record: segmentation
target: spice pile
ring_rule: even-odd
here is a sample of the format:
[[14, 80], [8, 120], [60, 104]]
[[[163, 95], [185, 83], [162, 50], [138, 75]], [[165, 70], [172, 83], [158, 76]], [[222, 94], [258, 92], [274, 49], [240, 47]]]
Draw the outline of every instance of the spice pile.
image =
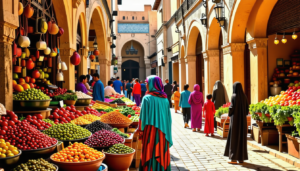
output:
[[93, 133], [94, 133], [96, 132], [104, 129], [105, 130], [112, 130], [112, 127], [109, 125], [102, 122], [98, 120], [86, 126], [86, 129]]
[[100, 117], [102, 122], [106, 123], [115, 124], [123, 124], [132, 123], [132, 121], [127, 117], [120, 113], [116, 111], [113, 111], [105, 114]]
[[86, 144], [91, 147], [106, 147], [119, 143], [123, 143], [124, 140], [125, 139], [116, 133], [111, 131], [105, 130], [100, 130], [92, 135], [89, 139], [85, 141], [85, 145]]

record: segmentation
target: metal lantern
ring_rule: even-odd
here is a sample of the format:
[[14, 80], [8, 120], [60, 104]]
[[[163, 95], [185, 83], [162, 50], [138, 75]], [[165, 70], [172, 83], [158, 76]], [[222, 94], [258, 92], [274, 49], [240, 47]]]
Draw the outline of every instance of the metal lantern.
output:
[[218, 21], [220, 25], [220, 27], [224, 27], [225, 25], [225, 18], [224, 14], [225, 16], [224, 8], [223, 4], [219, 4], [221, 3], [217, 4], [214, 8], [216, 18]]
[[63, 62], [61, 64], [61, 68], [64, 72], [65, 71], [68, 69], [66, 64], [67, 63]]
[[200, 20], [203, 26], [204, 24], [205, 28], [207, 24], [207, 18], [205, 14], [203, 12], [202, 14], [202, 18], [201, 16]]
[[96, 50], [98, 46], [97, 42], [97, 39], [95, 37], [94, 41], [93, 46]]
[[138, 50], [133, 47], [133, 41], [131, 41], [131, 48], [126, 50], [126, 54], [128, 55], [129, 54], [133, 55], [134, 54], [138, 54]]

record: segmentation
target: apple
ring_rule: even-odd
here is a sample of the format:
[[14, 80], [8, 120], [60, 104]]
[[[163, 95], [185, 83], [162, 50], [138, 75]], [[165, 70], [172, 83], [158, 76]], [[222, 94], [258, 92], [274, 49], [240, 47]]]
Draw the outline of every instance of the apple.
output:
[[17, 86], [17, 84], [16, 80], [13, 80], [13, 88], [16, 84]]
[[28, 84], [24, 84], [22, 85], [24, 89], [25, 90], [26, 90], [30, 88], [30, 85]]
[[36, 82], [35, 78], [31, 78], [30, 83], [35, 83]]
[[24, 91], [24, 89], [22, 85], [18, 84], [15, 86], [14, 85], [14, 90], [18, 91], [16, 92], [20, 92]]
[[29, 83], [30, 87], [30, 88], [34, 88], [34, 84], [33, 83]]
[[25, 79], [23, 78], [19, 78], [18, 82], [20, 83], [18, 84], [25, 83]]
[[30, 82], [31, 77], [27, 76], [25, 78], [25, 82], [27, 83], [31, 83]]

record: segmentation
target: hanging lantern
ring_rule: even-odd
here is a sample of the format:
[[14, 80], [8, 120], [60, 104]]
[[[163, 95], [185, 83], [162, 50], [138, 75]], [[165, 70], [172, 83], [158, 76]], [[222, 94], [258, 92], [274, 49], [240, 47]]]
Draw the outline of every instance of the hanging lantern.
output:
[[295, 32], [295, 29], [292, 36], [292, 37], [295, 41], [296, 40], [298, 36], [297, 35]]
[[81, 59], [79, 54], [75, 51], [72, 56], [71, 59], [70, 58], [72, 64], [76, 66], [80, 64]]
[[202, 18], [201, 16], [200, 20], [203, 26], [204, 24], [205, 28], [207, 24], [207, 18], [205, 14], [203, 12], [202, 14]]
[[275, 45], [279, 44], [279, 41], [277, 37], [277, 32], [276, 35], [274, 42]]
[[59, 81], [64, 81], [64, 78], [63, 73], [58, 71], [57, 73], [56, 80]]
[[64, 71], [68, 69], [66, 63], [64, 62], [62, 62], [61, 65], [62, 70]]
[[95, 56], [98, 56], [100, 53], [98, 49], [95, 49], [93, 53]]
[[92, 55], [89, 56], [90, 60], [93, 61], [94, 61], [95, 57], [96, 56], [92, 54]]
[[225, 9], [223, 5], [224, 4], [218, 3], [214, 8], [215, 13], [215, 17], [218, 21], [220, 25], [220, 27], [224, 27], [225, 25], [225, 11], [224, 11]]
[[59, 30], [57, 34], [57, 37], [61, 37], [64, 33], [64, 29], [60, 27], [59, 26]]
[[287, 41], [287, 39], [285, 37], [285, 32], [282, 38], [281, 42], [285, 44]]

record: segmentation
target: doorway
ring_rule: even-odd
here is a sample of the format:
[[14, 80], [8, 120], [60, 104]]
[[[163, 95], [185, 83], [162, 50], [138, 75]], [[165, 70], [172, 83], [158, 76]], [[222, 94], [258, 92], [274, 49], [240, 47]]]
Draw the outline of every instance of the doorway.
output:
[[204, 61], [202, 51], [202, 44], [200, 32], [198, 35], [196, 47], [196, 82], [200, 87], [200, 91], [203, 92], [204, 92], [205, 88], [204, 75]]
[[249, 104], [251, 101], [251, 85], [250, 68], [250, 50], [247, 43], [246, 42], [244, 53], [244, 73], [245, 83], [244, 87], [245, 85], [245, 90], [244, 90], [247, 97]]
[[125, 80], [131, 80], [133, 78], [139, 78], [139, 63], [135, 61], [131, 60], [127, 60], [129, 61], [125, 61], [122, 65], [122, 79]]

